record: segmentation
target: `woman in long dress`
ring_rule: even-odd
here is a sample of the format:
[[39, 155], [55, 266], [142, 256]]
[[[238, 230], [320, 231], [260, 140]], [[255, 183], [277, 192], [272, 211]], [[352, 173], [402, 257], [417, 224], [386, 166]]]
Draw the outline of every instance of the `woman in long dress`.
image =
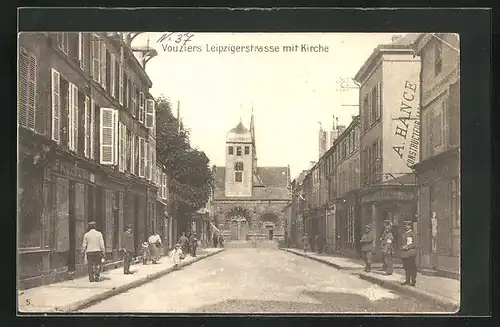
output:
[[151, 256], [152, 263], [155, 264], [159, 261], [160, 257], [160, 253], [161, 239], [160, 235], [156, 232], [154, 230], [151, 236], [150, 236], [148, 240]]

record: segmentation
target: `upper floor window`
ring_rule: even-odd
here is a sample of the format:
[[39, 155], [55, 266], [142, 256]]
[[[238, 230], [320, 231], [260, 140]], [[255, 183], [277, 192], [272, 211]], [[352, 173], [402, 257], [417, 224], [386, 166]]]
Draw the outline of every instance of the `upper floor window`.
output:
[[241, 146], [238, 146], [236, 150], [237, 154], [237, 156], [241, 156], [242, 155], [242, 151]]
[[228, 149], [228, 153], [229, 155], [233, 155], [234, 154], [234, 150], [233, 146], [229, 146]]
[[368, 129], [368, 128], [370, 124], [370, 102], [369, 97], [370, 96], [366, 95], [363, 100], [362, 111], [363, 120], [363, 124], [364, 130]]
[[442, 71], [442, 44], [440, 40], [437, 40], [435, 44], [434, 50], [434, 54], [435, 58], [434, 65], [435, 76], [438, 76]]
[[37, 92], [36, 88], [37, 76], [37, 61], [36, 57], [25, 49], [21, 47], [19, 61], [19, 124], [24, 127], [34, 131], [35, 127], [35, 113], [37, 105], [36, 102], [36, 96]]
[[243, 171], [243, 162], [236, 162], [234, 166], [235, 167], [235, 171]]
[[245, 146], [244, 150], [244, 154], [247, 155], [250, 153], [250, 147], [249, 146]]
[[59, 32], [61, 33], [57, 33], [56, 40], [57, 38], [57, 45], [59, 49], [63, 51], [67, 56], [69, 52], [69, 33], [65, 32]]
[[[431, 140], [433, 147], [440, 146], [442, 142], [442, 115], [440, 111], [439, 113], [438, 113], [432, 117], [431, 122]], [[445, 102], [444, 101], [439, 105], [444, 106]]]
[[380, 87], [378, 82], [373, 88], [371, 91], [371, 123], [373, 123], [379, 119], [380, 117]]

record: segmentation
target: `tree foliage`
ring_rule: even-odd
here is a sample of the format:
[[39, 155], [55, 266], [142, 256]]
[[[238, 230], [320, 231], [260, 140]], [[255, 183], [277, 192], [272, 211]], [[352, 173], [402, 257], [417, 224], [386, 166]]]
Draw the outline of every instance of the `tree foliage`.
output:
[[166, 97], [162, 96], [156, 99], [156, 118], [157, 134], [156, 138], [157, 150], [157, 159], [159, 163], [164, 165], [168, 178], [168, 185], [169, 199], [171, 208], [178, 217], [189, 216], [204, 206], [208, 200], [213, 182], [213, 176], [209, 164], [209, 160], [205, 153], [191, 148], [189, 138], [189, 131], [180, 124], [180, 129], [178, 119], [173, 115], [170, 101]]

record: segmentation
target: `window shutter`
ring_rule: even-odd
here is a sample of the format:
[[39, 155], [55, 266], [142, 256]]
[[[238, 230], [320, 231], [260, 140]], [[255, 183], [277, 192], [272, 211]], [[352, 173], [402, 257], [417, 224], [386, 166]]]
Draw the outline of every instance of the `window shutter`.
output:
[[87, 96], [85, 96], [84, 105], [84, 156], [89, 159], [90, 147], [90, 98]]
[[101, 50], [100, 39], [97, 34], [92, 34], [91, 39], [91, 53], [92, 57], [91, 62], [91, 66], [92, 77], [95, 82], [100, 83], [101, 77]]
[[118, 110], [114, 110], [113, 113], [113, 122], [114, 126], [113, 135], [113, 141], [114, 155], [113, 157], [114, 165], [118, 165], [119, 163], [119, 151], [118, 153], [119, 147], [119, 127]]
[[382, 103], [381, 100], [382, 95], [380, 83], [379, 81], [376, 85], [377, 91], [376, 89], [377, 94], [376, 99], [377, 97], [376, 110], [376, 119], [379, 119], [381, 115], [381, 109], [382, 111], [381, 104]]
[[110, 64], [110, 83], [109, 87], [111, 96], [114, 98], [116, 98], [115, 85], [114, 80], [115, 82], [116, 74], [116, 58], [115, 54], [110, 54], [110, 59], [111, 57]]
[[68, 141], [67, 147], [68, 145], [69, 150], [73, 151], [73, 130], [74, 132], [73, 123], [74, 123], [73, 116], [74, 103], [73, 98], [73, 84], [69, 82], [68, 85], [68, 117], [67, 115], [68, 123], [68, 136], [67, 143]]
[[123, 107], [124, 101], [124, 51], [123, 47], [121, 47], [120, 52], [119, 75], [119, 102]]
[[448, 149], [450, 144], [449, 139], [449, 127], [450, 129], [449, 122], [449, 114], [448, 99], [446, 96], [443, 100], [442, 105], [442, 122], [443, 140], [442, 145], [443, 143], [444, 150]]
[[125, 97], [126, 105], [127, 109], [129, 109], [130, 103], [130, 80], [128, 76], [126, 78], [126, 84]]
[[73, 143], [72, 145], [73, 151], [77, 152], [78, 150], [78, 125], [79, 127], [78, 120], [79, 115], [78, 94], [78, 89], [76, 85], [73, 85], [72, 91], [73, 93], [73, 98], [72, 96], [73, 104], [73, 118], [72, 116], [73, 122]]
[[139, 177], [145, 178], [145, 139], [140, 137], [139, 140], [139, 145], [140, 143], [139, 150]]
[[78, 59], [79, 65], [82, 70], [84, 69], [84, 54], [83, 37], [83, 33], [79, 32], [78, 35]]
[[155, 118], [155, 101], [151, 99], [147, 99], [146, 102], [146, 127], [152, 129], [154, 128]]
[[139, 121], [142, 123], [144, 123], [144, 94], [145, 93], [141, 92], [139, 94]]
[[95, 127], [96, 129], [95, 122], [95, 105], [94, 101], [90, 98], [90, 159], [95, 159]]
[[28, 87], [29, 91], [28, 96], [28, 107], [27, 128], [34, 130], [35, 128], [35, 122], [36, 100], [36, 90], [37, 68], [37, 61], [34, 55], [31, 54], [29, 58], [29, 68]]
[[106, 68], [107, 63], [106, 62], [107, 46], [104, 40], [100, 43], [101, 46], [100, 57], [101, 71], [100, 80], [102, 87], [106, 90], [107, 85], [106, 84], [106, 74], [107, 66]]
[[131, 156], [130, 161], [131, 162], [130, 169], [131, 173], [134, 174], [136, 173], [135, 168], [135, 134], [133, 133], [131, 133], [131, 137], [130, 156]]
[[29, 55], [25, 49], [20, 49], [19, 66], [19, 125], [27, 127], [28, 106], [29, 90], [28, 92], [29, 86], [28, 79], [29, 81]]
[[51, 96], [52, 118], [52, 140], [59, 144], [60, 140], [60, 117], [61, 113], [60, 106], [60, 73], [52, 68], [51, 73]]
[[118, 151], [119, 155], [118, 166], [119, 171], [123, 171], [123, 157], [122, 153], [123, 145], [123, 124], [121, 123], [119, 123], [119, 141], [118, 146], [119, 150]]
[[100, 115], [100, 163], [104, 165], [114, 165], [114, 131], [115, 127], [114, 123], [115, 115], [115, 110], [111, 108], [101, 108]]

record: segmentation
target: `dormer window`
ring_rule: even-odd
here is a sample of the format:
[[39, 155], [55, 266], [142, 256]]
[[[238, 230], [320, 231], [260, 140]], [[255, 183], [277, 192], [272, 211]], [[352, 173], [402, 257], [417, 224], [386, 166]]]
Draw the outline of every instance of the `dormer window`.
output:
[[238, 146], [236, 151], [237, 155], [238, 156], [242, 156], [242, 151], [241, 146]]
[[234, 150], [233, 146], [229, 146], [228, 149], [228, 153], [229, 155], [233, 155], [234, 154]]
[[250, 147], [249, 146], [245, 146], [244, 150], [244, 154], [247, 155], [251, 154], [250, 153]]

